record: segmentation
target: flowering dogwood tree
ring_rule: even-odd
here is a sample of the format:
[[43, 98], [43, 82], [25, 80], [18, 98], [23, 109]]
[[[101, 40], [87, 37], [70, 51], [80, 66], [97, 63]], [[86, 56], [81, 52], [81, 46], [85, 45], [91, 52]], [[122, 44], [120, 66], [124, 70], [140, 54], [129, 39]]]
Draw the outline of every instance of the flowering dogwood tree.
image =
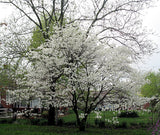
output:
[[[0, 34], [0, 41], [3, 42], [3, 53], [7, 58], [16, 59], [20, 57], [20, 61], [24, 61], [25, 57], [31, 52], [28, 52], [28, 46], [31, 46], [31, 36], [33, 32], [33, 28], [37, 27], [38, 30], [34, 32], [39, 32], [44, 41], [50, 39], [49, 42], [57, 38], [63, 37], [61, 43], [67, 43], [70, 41], [64, 41], [64, 35], [59, 37], [50, 37], [50, 35], [55, 34], [52, 30], [56, 26], [60, 28], [64, 26], [64, 24], [71, 24], [75, 22], [81, 26], [81, 28], [86, 29], [86, 32], [82, 34], [84, 39], [82, 43], [92, 37], [90, 37], [92, 33], [96, 33], [96, 38], [101, 42], [116, 49], [106, 49], [109, 55], [103, 54], [105, 57], [97, 55], [101, 58], [97, 61], [103, 63], [108, 62], [114, 59], [110, 56], [117, 57], [113, 52], [124, 49], [116, 46], [127, 46], [126, 52], [129, 49], [134, 55], [138, 58], [145, 54], [152, 52], [153, 48], [151, 42], [146, 38], [147, 36], [146, 31], [141, 30], [141, 26], [140, 13], [145, 7], [150, 6], [151, 0], [123, 0], [119, 1], [97, 0], [77, 1], [73, 0], [69, 1], [61, 0], [62, 1], [52, 0], [0, 0], [0, 3], [3, 3], [11, 5], [20, 11], [19, 15], [16, 11], [17, 19], [10, 19], [15, 21], [17, 23], [10, 23], [12, 27], [11, 26], [10, 32], [12, 33], [7, 34], [4, 32], [2, 36]], [[42, 84], [39, 87], [40, 92], [46, 90], [43, 94], [55, 95], [55, 90], [59, 86], [59, 89], [66, 89], [62, 84], [65, 80], [69, 86], [70, 78], [73, 74], [65, 75], [71, 67], [66, 64], [62, 64], [60, 60], [59, 53], [55, 56], [52, 55], [57, 53], [54, 52], [51, 56], [55, 58], [55, 63], [59, 63], [59, 65], [63, 65], [62, 67], [58, 67], [58, 69], [50, 71], [49, 76], [46, 76], [46, 78], [53, 78], [45, 82], [43, 76], [41, 81], [32, 81], [35, 85]], [[99, 69], [96, 60], [95, 65], [92, 63], [89, 68], [96, 70], [97, 67], [98, 71], [95, 73], [92, 71], [95, 76], [102, 75], [102, 68]], [[78, 73], [76, 72], [79, 76], [85, 73], [84, 70], [86, 67], [78, 65]], [[113, 69], [114, 62], [112, 66], [111, 64], [105, 71], [109, 74], [111, 74], [106, 71], [112, 71], [117, 70], [115, 65]], [[39, 72], [44, 70], [43, 69], [36, 61], [35, 68], [40, 67], [42, 68]], [[48, 42], [40, 47], [47, 49], [44, 45], [48, 46]], [[40, 53], [35, 51], [33, 55], [34, 57]], [[33, 87], [28, 84], [26, 86], [32, 88], [31, 94], [33, 92]], [[72, 34], [71, 36], [78, 38], [79, 35]], [[69, 57], [70, 51], [69, 54], [64, 55], [62, 58]], [[50, 96], [45, 99], [53, 101]], [[75, 63], [75, 60], [71, 59], [70, 63]], [[25, 91], [26, 95], [30, 96], [29, 92]], [[114, 72], [116, 77], [117, 77], [117, 81], [119, 75]], [[91, 94], [95, 93], [96, 96], [97, 92], [93, 92], [91, 88]], [[109, 65], [102, 64], [102, 67], [108, 66]], [[93, 40], [95, 43], [97, 48], [97, 41]], [[98, 53], [101, 54], [102, 47]], [[100, 95], [105, 94], [102, 91]], [[57, 82], [61, 83], [57, 86]], [[108, 84], [112, 85], [115, 83], [110, 83]], [[50, 88], [42, 88], [47, 86]], [[49, 94], [52, 90], [53, 94]], [[82, 52], [85, 47], [82, 47]], [[110, 77], [104, 79], [106, 80], [113, 76]], [[10, 28], [8, 24], [7, 29]], [[84, 65], [88, 67], [88, 64]], [[98, 73], [100, 69], [101, 73]], [[87, 92], [84, 93], [87, 95]]]
[[[62, 29], [55, 28], [55, 33], [50, 39], [35, 50], [34, 51], [30, 51], [29, 56], [36, 64], [31, 65], [24, 81], [21, 80], [20, 84], [27, 86], [26, 89], [22, 89], [21, 92], [26, 91], [27, 93], [31, 93], [38, 97], [42, 99], [42, 101], [49, 105], [52, 104], [57, 107], [62, 106], [71, 106], [76, 115], [77, 121], [79, 126], [80, 130], [85, 130], [85, 126], [88, 115], [109, 95], [121, 92], [126, 92], [124, 82], [131, 79], [132, 77], [133, 70], [130, 65], [132, 62], [132, 54], [130, 50], [125, 47], [119, 47], [111, 48], [98, 42], [97, 38], [94, 34], [90, 34], [86, 39], [86, 33], [81, 30], [75, 26], [69, 26]], [[83, 113], [84, 118], [80, 117], [80, 112], [84, 112]], [[23, 95], [25, 99], [25, 94], [23, 94]]]

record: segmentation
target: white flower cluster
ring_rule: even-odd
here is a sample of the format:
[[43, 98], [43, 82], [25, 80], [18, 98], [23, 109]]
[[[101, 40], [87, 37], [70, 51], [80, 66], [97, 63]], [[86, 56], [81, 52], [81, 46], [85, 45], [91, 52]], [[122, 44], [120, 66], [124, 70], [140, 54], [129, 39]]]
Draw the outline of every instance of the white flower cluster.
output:
[[110, 123], [114, 125], [118, 125], [119, 123], [118, 117], [112, 117], [112, 119], [106, 119], [104, 120], [108, 123]]
[[100, 111], [94, 111], [96, 114], [95, 118], [97, 119], [101, 119], [102, 118], [101, 113]]
[[80, 119], [86, 118], [84, 117], [88, 114], [80, 113], [79, 118], [82, 118]]
[[99, 43], [99, 42], [94, 35], [86, 37], [85, 32], [76, 27], [68, 26], [61, 29], [55, 27], [55, 33], [50, 39], [35, 50], [30, 50], [28, 58], [33, 61], [33, 62], [27, 70], [24, 78], [16, 81], [23, 87], [19, 88], [12, 93], [13, 94], [12, 98], [17, 97], [14, 101], [18, 99], [21, 100], [25, 99], [30, 100], [36, 98], [41, 98], [41, 105], [49, 106], [51, 104], [56, 107], [65, 106], [78, 106], [79, 110], [85, 110], [84, 114], [93, 110], [103, 101], [108, 102], [115, 100], [124, 95], [126, 97], [130, 97], [130, 91], [132, 87], [136, 85], [136, 81], [133, 79], [135, 75], [135, 70], [131, 67], [132, 61], [132, 52], [125, 47], [115, 47], [111, 48], [104, 44]]

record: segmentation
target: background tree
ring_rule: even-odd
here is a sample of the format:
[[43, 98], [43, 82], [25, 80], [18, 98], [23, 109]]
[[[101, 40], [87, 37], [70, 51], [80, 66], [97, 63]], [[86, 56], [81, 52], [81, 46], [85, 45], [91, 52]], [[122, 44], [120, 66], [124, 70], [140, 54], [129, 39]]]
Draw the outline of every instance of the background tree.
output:
[[153, 72], [149, 72], [146, 77], [145, 79], [147, 80], [147, 83], [145, 84], [141, 87], [141, 91], [142, 95], [146, 97], [150, 97], [155, 96], [160, 94], [160, 76], [159, 72], [157, 73]]
[[159, 100], [160, 88], [160, 72], [150, 72], [146, 74], [145, 78], [146, 82], [142, 85], [140, 89], [141, 91], [142, 96], [146, 97], [150, 97], [151, 99], [152, 100], [148, 101], [150, 103], [150, 107], [152, 114], [152, 123], [155, 124], [153, 123], [157, 121], [157, 117], [159, 120], [160, 114], [160, 110], [159, 112], [160, 104]]

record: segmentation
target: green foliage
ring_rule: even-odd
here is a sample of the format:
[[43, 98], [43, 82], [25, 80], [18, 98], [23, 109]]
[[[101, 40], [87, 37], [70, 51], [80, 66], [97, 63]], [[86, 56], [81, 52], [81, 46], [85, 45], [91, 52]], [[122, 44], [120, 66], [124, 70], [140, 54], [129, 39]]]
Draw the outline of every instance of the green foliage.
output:
[[39, 123], [38, 124], [38, 125], [42, 126], [46, 125], [44, 126], [48, 125], [48, 120], [46, 119], [40, 119]]
[[99, 126], [99, 128], [105, 128], [105, 121], [104, 120], [100, 120], [98, 124]]
[[101, 119], [97, 119], [96, 117], [95, 121], [95, 125], [99, 127], [100, 128], [105, 128], [105, 121]]
[[30, 119], [18, 119], [14, 122], [17, 124], [24, 125], [31, 125], [31, 123]]
[[44, 38], [42, 33], [38, 27], [36, 27], [36, 28], [33, 32], [32, 40], [31, 43], [30, 48], [36, 48], [40, 46], [41, 44], [45, 42], [45, 38]]
[[60, 118], [57, 120], [57, 125], [59, 126], [63, 126], [64, 124], [64, 120]]
[[43, 113], [41, 115], [42, 118], [46, 118], [47, 120], [48, 116], [48, 111], [43, 111]]
[[31, 120], [31, 125], [38, 125], [38, 124], [40, 120], [41, 119], [31, 119], [30, 122]]
[[14, 77], [15, 71], [14, 66], [11, 66], [10, 64], [6, 64], [0, 67], [0, 87], [5, 88], [5, 89], [8, 88], [12, 89], [16, 87], [15, 77], [14, 79], [15, 75]]
[[71, 127], [78, 125], [77, 124], [76, 120], [74, 120], [72, 121], [64, 122], [64, 125]]
[[95, 121], [94, 120], [96, 127], [98, 125], [100, 120], [96, 118]]
[[120, 123], [118, 127], [121, 128], [127, 128], [127, 122], [124, 122]]
[[31, 125], [42, 125], [40, 126], [44, 125], [47, 125], [48, 123], [49, 122], [45, 119], [30, 119]]
[[139, 117], [138, 113], [134, 111], [123, 111], [117, 116], [121, 118], [123, 117], [130, 118], [132, 118]]
[[[56, 20], [54, 16], [53, 17], [53, 18], [48, 28], [48, 25], [45, 24], [48, 23], [47, 20], [41, 19], [42, 21], [42, 26], [43, 30], [41, 29], [37, 26], [34, 30], [33, 32], [31, 44], [29, 48], [34, 49], [38, 48], [38, 47], [46, 41], [46, 39], [49, 39], [52, 34], [53, 36], [54, 32], [54, 26], [55, 26], [57, 25], [55, 21]], [[66, 26], [64, 25], [68, 22], [67, 21], [64, 17], [63, 21], [62, 26]]]
[[159, 119], [160, 115], [160, 101], [158, 101], [153, 108], [153, 113], [154, 111], [156, 117], [156, 114]]
[[147, 78], [145, 78], [148, 82], [141, 87], [141, 94], [146, 97], [151, 97], [158, 94], [159, 96], [160, 92], [160, 73], [159, 72], [157, 73], [151, 72], [145, 77]]
[[2, 118], [4, 119], [0, 119], [0, 124], [11, 124], [15, 121], [12, 119], [8, 119]]

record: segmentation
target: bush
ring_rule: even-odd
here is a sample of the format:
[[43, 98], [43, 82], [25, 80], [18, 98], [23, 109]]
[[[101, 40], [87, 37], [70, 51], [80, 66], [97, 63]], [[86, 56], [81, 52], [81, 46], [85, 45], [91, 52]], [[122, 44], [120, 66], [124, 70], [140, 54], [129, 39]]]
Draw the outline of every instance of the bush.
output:
[[30, 119], [31, 123], [31, 125], [38, 125], [40, 121], [40, 119]]
[[31, 125], [31, 123], [30, 119], [18, 119], [14, 122], [21, 125]]
[[3, 118], [4, 119], [0, 119], [0, 124], [11, 124], [15, 121], [13, 119], [9, 119]]
[[7, 119], [7, 123], [10, 124], [11, 124], [16, 120], [12, 119]]
[[94, 122], [95, 122], [95, 125], [101, 127], [99, 128], [104, 128], [105, 126], [105, 121], [104, 121], [100, 119], [98, 119], [96, 118]]
[[100, 120], [96, 118], [94, 121], [96, 126], [98, 126], [100, 121]]
[[41, 115], [42, 118], [46, 118], [47, 120], [48, 116], [48, 111], [43, 111], [43, 113]]
[[6, 124], [7, 123], [7, 119], [0, 119], [0, 124]]
[[62, 119], [58, 119], [57, 124], [59, 126], [63, 126], [64, 122], [64, 120]]
[[105, 121], [102, 121], [102, 119], [99, 123], [99, 128], [105, 128]]
[[72, 121], [68, 122], [63, 123], [67, 126], [76, 126], [77, 124], [77, 122], [75, 121]]
[[48, 125], [48, 120], [44, 119], [40, 119], [38, 125], [45, 126], [43, 125]]
[[42, 125], [40, 126], [44, 125], [48, 125], [48, 120], [46, 119], [32, 119], [30, 120], [32, 125]]
[[127, 128], [127, 123], [125, 122], [120, 123], [117, 127], [118, 128]]
[[128, 118], [132, 118], [139, 117], [138, 113], [134, 111], [126, 111], [122, 112], [117, 116], [121, 118], [122, 117]]

